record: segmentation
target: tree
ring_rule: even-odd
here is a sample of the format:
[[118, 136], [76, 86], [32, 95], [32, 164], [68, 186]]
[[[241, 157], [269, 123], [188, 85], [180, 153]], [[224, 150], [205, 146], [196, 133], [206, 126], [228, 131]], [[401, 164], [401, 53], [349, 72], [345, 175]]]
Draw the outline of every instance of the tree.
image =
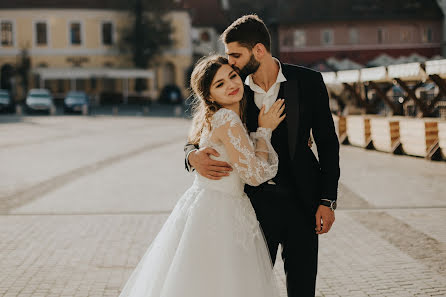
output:
[[31, 59], [27, 47], [23, 47], [20, 51], [19, 57], [18, 58], [19, 62], [17, 66], [17, 74], [20, 76], [23, 90], [24, 94], [26, 95], [28, 91], [29, 85], [29, 80], [28, 80], [31, 67]]
[[[173, 2], [170, 0], [158, 0], [154, 1], [146, 0], [129, 0], [126, 4], [129, 10], [131, 17], [131, 21], [128, 27], [123, 29], [120, 45], [121, 52], [131, 53], [132, 61], [135, 67], [144, 69], [151, 65], [155, 58], [165, 49], [172, 45], [173, 41], [171, 37], [173, 30], [169, 20], [166, 19], [166, 14], [173, 8]], [[137, 79], [135, 89], [139, 91], [146, 89], [145, 80]]]
[[164, 49], [172, 45], [173, 41], [171, 38], [172, 31], [172, 27], [170, 23], [166, 18], [166, 14], [173, 5], [167, 0], [159, 0], [155, 1], [143, 0], [128, 0], [128, 6], [131, 17], [131, 25], [123, 30], [120, 46], [123, 51], [127, 52], [131, 51], [132, 61], [135, 67], [140, 68], [147, 68], [158, 54]]

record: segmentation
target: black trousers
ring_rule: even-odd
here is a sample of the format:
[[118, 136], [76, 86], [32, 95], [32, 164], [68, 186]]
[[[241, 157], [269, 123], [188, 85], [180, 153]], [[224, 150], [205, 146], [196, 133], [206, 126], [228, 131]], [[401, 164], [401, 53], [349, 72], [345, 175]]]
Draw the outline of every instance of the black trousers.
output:
[[254, 208], [266, 239], [270, 255], [273, 263], [275, 262], [278, 246], [282, 244], [282, 250], [281, 255], [284, 262], [284, 268], [286, 276], [288, 297], [315, 297], [315, 292], [317, 268], [318, 244], [318, 236], [315, 232], [315, 216], [304, 209], [295, 190], [289, 187], [283, 187], [279, 185], [274, 185], [264, 184], [255, 188], [250, 187], [246, 191]]

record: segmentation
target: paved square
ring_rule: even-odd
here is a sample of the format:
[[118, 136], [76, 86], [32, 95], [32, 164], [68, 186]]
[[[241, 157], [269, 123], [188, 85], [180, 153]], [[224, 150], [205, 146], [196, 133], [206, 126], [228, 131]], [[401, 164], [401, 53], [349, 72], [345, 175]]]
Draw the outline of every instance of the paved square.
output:
[[[183, 148], [190, 122], [181, 118], [131, 117], [2, 117], [0, 125], [0, 242], [0, 296], [9, 297], [65, 296], [72, 297], [118, 296], [121, 288], [170, 213], [177, 200], [193, 181], [193, 176], [184, 171]], [[431, 162], [418, 158], [391, 155], [342, 145], [341, 152], [341, 182], [339, 200], [340, 208], [336, 213], [336, 223], [329, 233], [320, 237], [320, 251], [317, 296], [331, 297], [358, 296], [446, 296], [446, 195], [444, 189], [446, 182], [446, 162]], [[283, 264], [279, 259], [275, 269], [282, 295], [286, 296]]]

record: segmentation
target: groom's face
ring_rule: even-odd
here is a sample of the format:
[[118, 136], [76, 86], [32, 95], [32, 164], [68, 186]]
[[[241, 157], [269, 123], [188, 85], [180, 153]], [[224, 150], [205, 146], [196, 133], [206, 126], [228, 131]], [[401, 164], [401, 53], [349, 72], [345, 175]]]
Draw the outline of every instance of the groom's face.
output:
[[253, 51], [241, 45], [237, 42], [232, 42], [225, 45], [225, 50], [228, 57], [229, 64], [237, 71], [243, 80], [250, 74], [255, 73], [260, 66], [260, 62], [256, 60], [255, 55], [254, 57]]

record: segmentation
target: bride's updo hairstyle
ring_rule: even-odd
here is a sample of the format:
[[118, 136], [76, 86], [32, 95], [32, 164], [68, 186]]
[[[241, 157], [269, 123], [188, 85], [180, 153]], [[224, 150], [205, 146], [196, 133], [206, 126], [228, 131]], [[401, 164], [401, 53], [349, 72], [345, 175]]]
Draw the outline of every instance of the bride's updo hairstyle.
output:
[[[215, 75], [221, 66], [229, 64], [227, 59], [225, 57], [218, 55], [212, 55], [210, 56], [205, 56], [198, 61], [195, 66], [191, 76], [191, 87], [194, 94], [192, 101], [193, 122], [188, 139], [189, 143], [198, 144], [203, 131], [210, 131], [211, 127], [211, 119], [214, 113], [219, 110], [222, 106], [215, 101], [211, 101], [210, 96], [210, 87]], [[243, 115], [244, 101], [245, 103], [244, 97], [241, 101], [240, 111]]]

